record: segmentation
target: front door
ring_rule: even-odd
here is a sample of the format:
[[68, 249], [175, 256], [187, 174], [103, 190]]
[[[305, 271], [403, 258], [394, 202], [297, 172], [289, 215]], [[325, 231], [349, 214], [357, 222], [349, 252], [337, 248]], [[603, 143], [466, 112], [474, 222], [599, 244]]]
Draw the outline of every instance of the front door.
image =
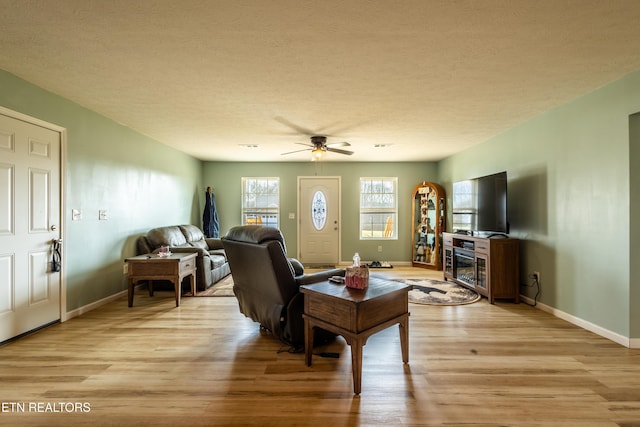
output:
[[60, 295], [61, 273], [51, 268], [53, 242], [60, 239], [61, 214], [60, 209], [60, 172], [61, 132], [22, 120], [21, 116], [11, 117], [0, 111], [0, 342], [61, 319]]
[[340, 255], [340, 177], [299, 177], [298, 212], [299, 216], [298, 245], [298, 258], [304, 265], [313, 266], [332, 266], [339, 263]]

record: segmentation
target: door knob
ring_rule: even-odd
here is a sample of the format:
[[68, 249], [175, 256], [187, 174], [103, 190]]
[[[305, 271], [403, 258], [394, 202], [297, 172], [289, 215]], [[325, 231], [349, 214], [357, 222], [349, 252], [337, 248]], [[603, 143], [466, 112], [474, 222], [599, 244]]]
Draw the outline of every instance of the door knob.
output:
[[57, 226], [55, 225], [51, 225], [50, 230], [53, 231], [57, 230]]

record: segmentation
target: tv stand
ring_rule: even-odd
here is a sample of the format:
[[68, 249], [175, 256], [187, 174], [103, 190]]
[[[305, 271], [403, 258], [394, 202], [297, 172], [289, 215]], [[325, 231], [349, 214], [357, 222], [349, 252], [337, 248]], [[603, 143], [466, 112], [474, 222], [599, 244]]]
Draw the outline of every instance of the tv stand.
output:
[[455, 233], [443, 233], [443, 252], [444, 278], [471, 289], [488, 298], [492, 305], [496, 299], [510, 299], [519, 304], [519, 239], [505, 237], [499, 238], [467, 236]]
[[508, 238], [508, 235], [507, 235], [503, 233], [493, 233], [489, 235], [488, 234], [487, 238], [498, 238], [496, 237], [504, 238]]

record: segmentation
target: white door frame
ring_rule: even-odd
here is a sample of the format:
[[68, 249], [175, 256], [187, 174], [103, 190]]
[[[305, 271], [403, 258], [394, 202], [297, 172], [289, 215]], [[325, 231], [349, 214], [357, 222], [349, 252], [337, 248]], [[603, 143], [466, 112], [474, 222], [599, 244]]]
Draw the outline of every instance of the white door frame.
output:
[[65, 229], [66, 231], [65, 184], [66, 146], [66, 137], [67, 133], [66, 128], [47, 122], [25, 114], [8, 109], [4, 107], [0, 106], [0, 114], [18, 120], [60, 133], [60, 163], [59, 167], [60, 177], [59, 175], [60, 189], [59, 193], [60, 197], [60, 231], [59, 233], [62, 240], [62, 250], [60, 280], [60, 321], [63, 322], [67, 320], [66, 299], [66, 252], [65, 248], [66, 240]]
[[297, 179], [297, 228], [296, 232], [297, 236], [297, 246], [296, 257], [300, 259], [301, 241], [301, 221], [300, 217], [301, 207], [301, 198], [300, 194], [301, 190], [301, 179], [338, 179], [338, 216], [339, 220], [338, 235], [338, 262], [342, 261], [341, 250], [342, 223], [341, 196], [342, 187], [341, 180], [341, 176], [314, 176], [298, 176]]

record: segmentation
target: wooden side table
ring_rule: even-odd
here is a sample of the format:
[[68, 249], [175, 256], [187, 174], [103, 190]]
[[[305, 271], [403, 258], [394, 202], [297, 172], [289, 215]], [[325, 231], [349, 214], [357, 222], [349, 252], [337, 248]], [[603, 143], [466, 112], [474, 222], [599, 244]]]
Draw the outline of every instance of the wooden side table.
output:
[[342, 285], [325, 282], [301, 286], [300, 289], [304, 296], [305, 350], [305, 361], [307, 366], [311, 366], [314, 335], [314, 328], [318, 327], [342, 336], [351, 347], [354, 394], [360, 394], [362, 373], [362, 349], [370, 336], [398, 323], [403, 363], [408, 363], [409, 328], [408, 293], [412, 286], [397, 282], [370, 277], [368, 288], [363, 290], [352, 289]]
[[160, 257], [156, 254], [147, 254], [129, 258], [124, 261], [128, 263], [128, 306], [132, 307], [133, 303], [134, 287], [135, 283], [142, 280], [149, 280], [149, 295], [153, 297], [153, 280], [168, 280], [174, 284], [175, 292], [176, 308], [180, 305], [181, 284], [183, 279], [190, 275], [190, 280], [192, 295], [195, 296], [196, 288], [196, 253], [174, 253], [167, 257]]

